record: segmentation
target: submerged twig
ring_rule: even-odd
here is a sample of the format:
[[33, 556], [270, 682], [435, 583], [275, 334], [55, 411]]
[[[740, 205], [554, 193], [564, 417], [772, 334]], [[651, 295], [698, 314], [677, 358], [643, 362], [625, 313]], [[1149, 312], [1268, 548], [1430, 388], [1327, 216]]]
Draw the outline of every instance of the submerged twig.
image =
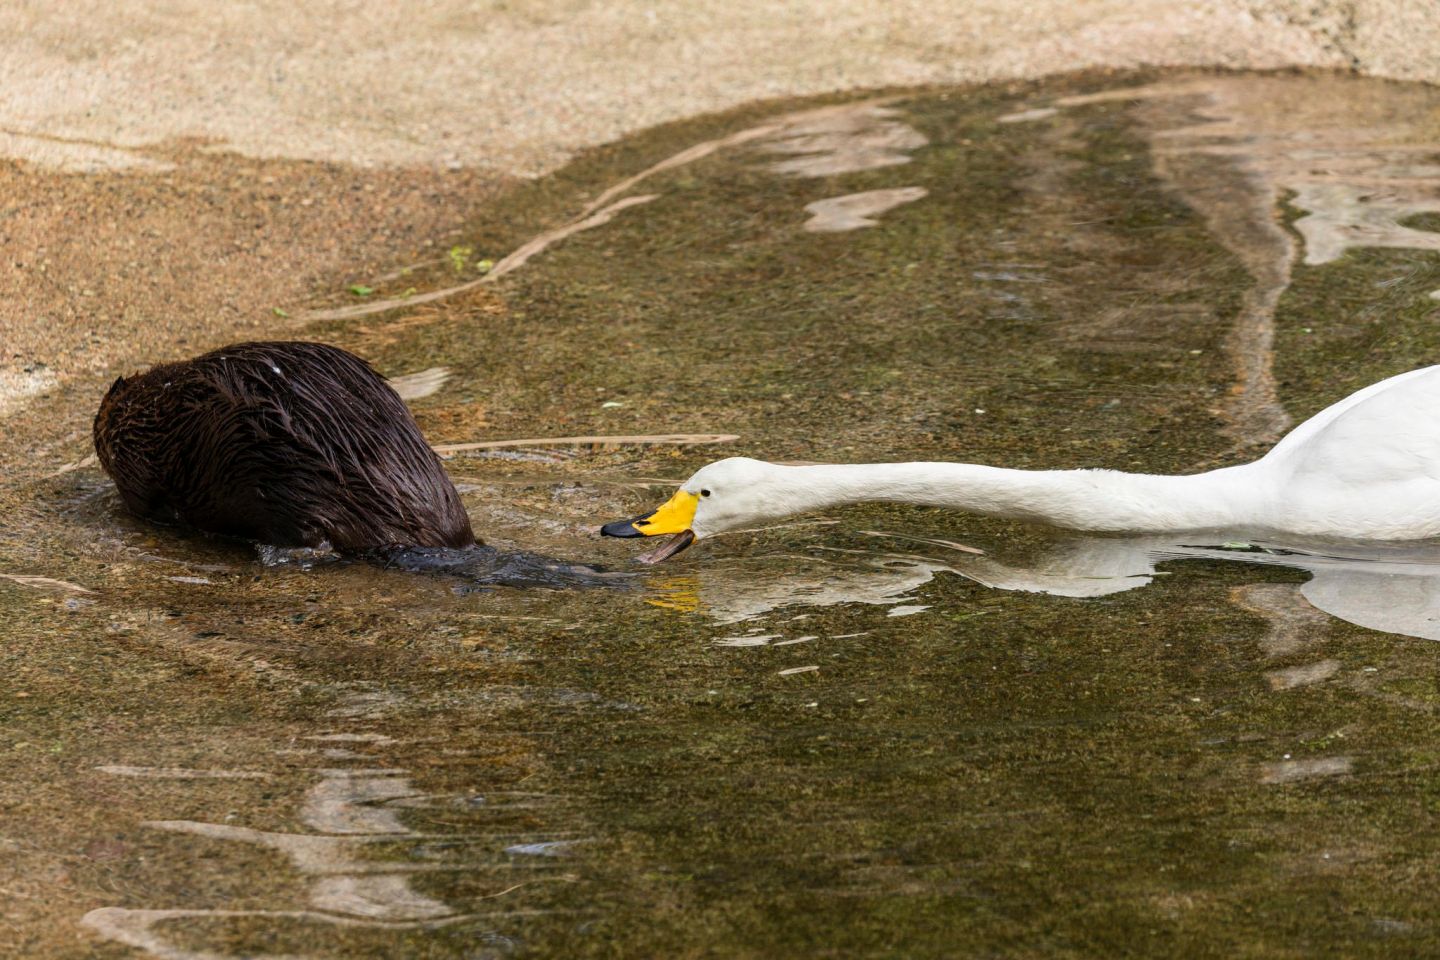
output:
[[440, 455], [476, 450], [527, 447], [539, 447], [555, 445], [608, 446], [635, 445], [683, 445], [731, 442], [739, 439], [739, 435], [723, 434], [664, 434], [656, 435], [575, 436], [544, 438], [532, 438], [432, 445], [432, 449]]

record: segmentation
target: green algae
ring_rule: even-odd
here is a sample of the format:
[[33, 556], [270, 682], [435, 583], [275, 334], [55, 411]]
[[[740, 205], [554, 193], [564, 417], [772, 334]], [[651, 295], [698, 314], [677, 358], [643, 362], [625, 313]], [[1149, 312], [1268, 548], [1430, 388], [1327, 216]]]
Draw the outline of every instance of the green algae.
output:
[[[570, 635], [543, 656], [641, 711], [569, 730], [562, 754], [592, 788], [592, 817], [612, 828], [589, 861], [607, 907], [582, 936], [559, 931], [536, 950], [581, 954], [946, 955], [958, 949], [1013, 955], [1377, 954], [1433, 935], [1417, 897], [1394, 883], [1435, 851], [1423, 842], [1386, 856], [1385, 825], [1404, 813], [1365, 787], [1378, 768], [1427, 793], [1423, 761], [1379, 746], [1431, 722], [1418, 699], [1398, 712], [1342, 691], [1394, 654], [1394, 642], [1339, 623], [1303, 656], [1341, 659], [1341, 683], [1281, 696], [1265, 688], [1258, 621], [1229, 607], [1228, 593], [1256, 575], [1190, 564], [1154, 589], [1095, 602], [993, 594], [947, 578], [925, 587], [924, 602], [959, 615], [891, 620], [863, 608], [811, 611], [796, 632], [867, 637], [778, 648], [707, 650], [704, 627], [659, 608], [630, 623]], [[810, 182], [776, 182], [749, 156], [715, 156], [647, 187], [663, 200], [548, 254], [544, 266], [507, 286], [507, 337], [461, 313], [430, 329], [425, 356], [485, 357], [472, 372], [504, 397], [538, 396], [500, 431], [734, 430], [746, 438], [740, 452], [783, 459], [962, 458], [1029, 466], [1101, 465], [1163, 471], [1207, 461], [1225, 450], [1211, 410], [1229, 375], [1222, 339], [1248, 278], [1190, 211], [1154, 178], [1146, 145], [1120, 104], [1089, 107], [1067, 128], [1000, 129], [993, 121], [1015, 94], [983, 91], [969, 97], [906, 102], [905, 117], [932, 140], [908, 165]], [[808, 199], [901, 183], [927, 187], [926, 200], [886, 215], [886, 229], [832, 237], [798, 237], [795, 216]], [[1032, 530], [922, 510], [925, 533], [1024, 554]], [[1290, 786], [1263, 784], [1265, 765], [1338, 749], [1360, 757], [1357, 777]], [[819, 537], [773, 534], [744, 545], [706, 545], [724, 557], [868, 546], [827, 527]], [[875, 505], [841, 512], [845, 528], [915, 529], [917, 510]], [[711, 456], [699, 450], [674, 464], [632, 453], [633, 469], [679, 476]], [[1435, 674], [1422, 643], [1385, 672]], [[1141, 301], [1152, 313], [1115, 319], [1116, 300]], [[598, 411], [595, 388], [627, 404], [618, 414]], [[580, 162], [564, 177], [603, 183]], [[595, 890], [575, 888], [574, 903], [594, 905]]]
[[1369, 383], [1398, 372], [1440, 362], [1439, 302], [1429, 295], [1440, 286], [1440, 257], [1423, 251], [1364, 249], [1350, 252], [1337, 263], [1298, 269], [1278, 316], [1277, 372], [1287, 401], [1296, 410], [1316, 410]]

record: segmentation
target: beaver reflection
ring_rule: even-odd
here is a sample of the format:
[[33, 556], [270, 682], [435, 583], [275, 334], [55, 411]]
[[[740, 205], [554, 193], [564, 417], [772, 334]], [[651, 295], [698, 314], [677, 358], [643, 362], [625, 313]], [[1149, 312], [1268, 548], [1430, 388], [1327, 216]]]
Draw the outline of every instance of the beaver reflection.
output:
[[476, 543], [469, 520], [453, 485], [402, 400], [364, 360], [333, 346], [304, 342], [252, 342], [229, 346], [187, 361], [157, 366], [138, 376], [117, 379], [102, 402], [94, 422], [94, 441], [100, 463], [115, 482], [126, 507], [141, 517], [284, 547], [319, 547], [327, 543], [340, 552], [359, 553], [402, 547], [470, 547]]

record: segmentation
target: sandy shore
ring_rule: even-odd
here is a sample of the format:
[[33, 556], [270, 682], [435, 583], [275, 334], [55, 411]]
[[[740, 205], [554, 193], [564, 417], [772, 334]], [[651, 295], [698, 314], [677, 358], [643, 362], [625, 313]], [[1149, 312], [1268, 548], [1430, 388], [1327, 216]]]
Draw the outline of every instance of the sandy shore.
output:
[[176, 0], [160, 5], [128, 1], [97, 6], [21, 2], [0, 12], [0, 101], [5, 154], [83, 169], [156, 165], [142, 148], [182, 138], [247, 156], [375, 164], [477, 167], [524, 175], [546, 171], [578, 149], [654, 124], [761, 98], [890, 85], [1029, 77], [1071, 69], [1148, 64], [1250, 66], [1323, 65], [1411, 79], [1440, 79], [1440, 9], [1406, 0], [1341, 4], [1228, 0], [1055, 0], [1019, 5], [1010, 0], [758, 3], [538, 0], [486, 4], [454, 0], [404, 6], [376, 0], [228, 5], [221, 11], [204, 0]]

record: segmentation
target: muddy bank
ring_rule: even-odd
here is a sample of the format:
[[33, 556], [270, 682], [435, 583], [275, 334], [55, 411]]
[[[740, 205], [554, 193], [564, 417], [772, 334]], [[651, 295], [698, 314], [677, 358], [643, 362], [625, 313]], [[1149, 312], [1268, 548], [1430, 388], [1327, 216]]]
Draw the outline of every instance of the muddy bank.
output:
[[161, 169], [120, 173], [60, 173], [29, 163], [0, 163], [0, 244], [7, 253], [0, 263], [0, 410], [76, 378], [111, 376], [162, 359], [192, 354], [233, 339], [294, 333], [299, 327], [277, 312], [316, 293], [371, 277], [395, 264], [441, 256], [448, 239], [489, 205], [509, 181], [470, 170], [363, 170], [336, 164], [252, 160], [209, 152], [195, 143], [145, 151]]

